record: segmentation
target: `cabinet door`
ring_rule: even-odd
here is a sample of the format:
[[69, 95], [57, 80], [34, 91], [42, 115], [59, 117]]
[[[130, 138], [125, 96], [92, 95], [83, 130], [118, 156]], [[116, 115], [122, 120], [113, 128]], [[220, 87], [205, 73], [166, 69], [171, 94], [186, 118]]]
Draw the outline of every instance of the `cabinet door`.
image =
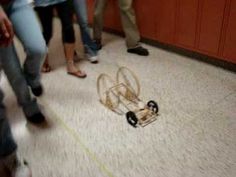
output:
[[230, 61], [234, 63], [236, 63], [236, 2], [235, 0], [231, 0], [230, 6], [229, 10], [230, 9], [228, 21], [227, 27], [225, 35], [225, 40], [223, 53], [223, 57], [227, 59], [226, 60]]
[[219, 46], [221, 35], [223, 21], [224, 11], [226, 3], [226, 0], [201, 0], [202, 2], [201, 14], [201, 18], [199, 34], [198, 49], [205, 52], [209, 54], [217, 55], [218, 54]]
[[143, 1], [144, 0], [137, 0], [135, 1], [134, 2], [134, 6], [136, 14], [137, 23], [142, 37], [144, 37], [150, 39], [156, 39], [157, 27], [157, 16], [156, 12], [157, 12], [158, 1], [156, 0], [145, 0], [145, 4]]
[[176, 31], [175, 35], [176, 43], [182, 46], [185, 46], [193, 48], [195, 46], [195, 42], [197, 30], [198, 8], [199, 2], [199, 0], [177, 0], [177, 5], [176, 24]]
[[157, 40], [166, 43], [173, 43], [174, 41], [175, 22], [176, 6], [176, 0], [156, 0], [156, 4], [155, 2], [156, 8], [156, 16], [155, 18], [151, 18], [150, 21], [154, 20], [152, 19], [157, 19]]
[[119, 30], [123, 29], [121, 27], [121, 23], [120, 18], [119, 9], [117, 1], [112, 0], [108, 0], [108, 3], [105, 11], [104, 18], [104, 27], [106, 27], [112, 29]]
[[87, 4], [88, 16], [88, 20], [91, 25], [93, 23], [94, 9], [94, 0], [87, 0]]

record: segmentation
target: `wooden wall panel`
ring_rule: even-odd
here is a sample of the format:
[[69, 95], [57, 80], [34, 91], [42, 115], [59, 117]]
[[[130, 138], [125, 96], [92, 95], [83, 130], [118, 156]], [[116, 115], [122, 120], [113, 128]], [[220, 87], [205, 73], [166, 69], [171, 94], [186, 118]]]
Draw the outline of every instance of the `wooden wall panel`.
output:
[[155, 19], [157, 20], [157, 36], [156, 40], [167, 43], [169, 43], [169, 44], [174, 42], [175, 24], [176, 5], [176, 0], [159, 0], [155, 2], [156, 8], [156, 15]]
[[236, 2], [235, 0], [231, 0], [229, 14], [228, 22], [226, 28], [225, 38], [223, 54], [224, 58], [229, 61], [236, 63]]
[[104, 21], [104, 27], [105, 27], [118, 30], [120, 31], [122, 28], [120, 18], [120, 14], [117, 2], [116, 0], [115, 1], [113, 0], [108, 0], [108, 4], [106, 8]]
[[115, 18], [115, 14], [114, 12], [116, 8], [114, 5], [114, 1], [109, 1], [106, 8], [104, 15], [104, 27], [114, 28], [116, 21], [119, 21]]
[[94, 12], [94, 0], [87, 0], [87, 4], [88, 16], [88, 20], [91, 25], [93, 22], [93, 18], [94, 14], [93, 16]]
[[201, 19], [200, 36], [199, 40], [198, 49], [209, 53], [210, 54], [214, 54], [214, 55], [218, 54], [219, 45], [220, 41], [222, 27], [223, 21], [224, 11], [226, 3], [226, 0], [201, 0], [203, 1], [202, 6], [203, 4], [201, 15]]
[[[140, 31], [142, 37], [173, 45], [195, 51], [232, 62], [236, 64], [236, 0], [144, 0], [134, 0], [134, 6], [136, 13], [137, 21]], [[120, 15], [117, 2], [119, 0], [109, 0], [109, 2], [105, 14], [105, 27], [119, 31], [122, 31], [122, 28], [120, 19]], [[92, 23], [93, 15], [94, 0], [87, 0], [88, 6], [89, 22]]]
[[143, 0], [135, 0], [134, 2], [134, 6], [136, 14], [137, 22], [142, 38], [143, 37], [151, 39], [156, 39], [157, 37], [157, 4], [158, 6], [157, 0], [145, 0], [145, 5], [143, 5]]
[[196, 38], [197, 28], [198, 8], [198, 4], [199, 0], [177, 0], [177, 6], [176, 25], [176, 31], [175, 35], [176, 43], [177, 43], [183, 46], [194, 47]]

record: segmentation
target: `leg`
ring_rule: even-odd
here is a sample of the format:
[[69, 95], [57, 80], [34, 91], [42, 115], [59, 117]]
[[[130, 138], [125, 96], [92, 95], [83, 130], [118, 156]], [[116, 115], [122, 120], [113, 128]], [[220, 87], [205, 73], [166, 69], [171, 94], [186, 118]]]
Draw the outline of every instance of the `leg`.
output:
[[11, 131], [10, 126], [6, 117], [5, 106], [4, 108], [3, 101], [3, 94], [1, 90], [0, 91], [0, 163], [10, 172], [11, 176], [18, 176], [20, 175], [26, 177], [31, 177], [31, 171], [26, 163], [22, 161], [18, 158], [16, 154], [17, 150], [17, 145], [14, 139]]
[[67, 67], [68, 73], [72, 74], [78, 77], [82, 78], [86, 77], [86, 74], [83, 72], [79, 70], [79, 72], [76, 68], [73, 60], [75, 48], [75, 38], [73, 26], [72, 17], [72, 12], [70, 8], [69, 7], [68, 1], [65, 1], [65, 2], [55, 5], [56, 8], [58, 12], [59, 17], [61, 21], [62, 27], [62, 35], [64, 47], [65, 56], [67, 61]]
[[74, 6], [74, 7], [76, 14], [77, 18], [81, 33], [81, 36], [83, 44], [89, 46], [95, 53], [97, 48], [97, 47], [95, 43], [92, 40], [90, 35], [90, 31], [88, 26], [87, 11], [87, 7], [86, 0], [73, 0]]
[[98, 48], [96, 44], [92, 39], [90, 35], [90, 31], [88, 26], [87, 11], [87, 7], [86, 0], [73, 0], [75, 12], [76, 12], [78, 23], [80, 28], [81, 36], [84, 47], [85, 52], [87, 57], [92, 63], [96, 63], [98, 62], [97, 55], [97, 50]]
[[127, 52], [136, 54], [144, 56], [148, 56], [149, 54], [148, 50], [139, 45], [140, 37], [140, 36], [136, 22], [134, 9], [133, 8], [132, 6], [133, 0], [118, 0], [121, 14], [121, 18], [123, 27], [126, 37]]
[[132, 5], [133, 0], [118, 0], [119, 4], [119, 5], [121, 16], [122, 23], [123, 27], [126, 37], [126, 43], [128, 48], [133, 48], [137, 46], [140, 40], [140, 37], [138, 29], [136, 24], [135, 13], [133, 8]]
[[[53, 10], [53, 6], [50, 6], [46, 7], [36, 7], [35, 10], [37, 13], [40, 21], [42, 25], [43, 35], [44, 38], [46, 42], [47, 47], [48, 46], [51, 38], [52, 36], [52, 30]], [[48, 59], [48, 54], [46, 57], [42, 68], [42, 72], [49, 72], [51, 71], [51, 67], [50, 67]]]
[[9, 124], [6, 117], [5, 108], [3, 104], [3, 94], [1, 90], [0, 91], [0, 159], [2, 159], [16, 151], [17, 147], [17, 146], [13, 138], [10, 128]]
[[34, 12], [30, 5], [26, 4], [26, 5], [18, 7], [17, 9], [12, 8], [12, 12], [10, 14], [10, 18], [12, 22], [15, 32], [20, 41], [21, 41], [24, 48], [27, 56], [25, 61], [24, 64], [24, 72], [27, 82], [32, 89], [36, 88], [41, 87], [40, 80], [40, 69], [44, 59], [46, 52], [46, 46], [38, 23]]
[[96, 0], [95, 4], [94, 17], [94, 18], [93, 35], [94, 39], [98, 41], [101, 41], [103, 26], [103, 24], [104, 12], [108, 1], [106, 0]]
[[19, 105], [22, 106], [24, 114], [28, 120], [34, 123], [40, 123], [44, 121], [44, 117], [41, 113], [37, 104], [36, 100], [31, 98], [28, 86], [22, 70], [21, 67], [16, 51], [13, 45], [13, 44], [8, 47], [4, 48], [0, 48], [0, 57], [2, 66], [5, 73], [14, 92], [16, 94]]

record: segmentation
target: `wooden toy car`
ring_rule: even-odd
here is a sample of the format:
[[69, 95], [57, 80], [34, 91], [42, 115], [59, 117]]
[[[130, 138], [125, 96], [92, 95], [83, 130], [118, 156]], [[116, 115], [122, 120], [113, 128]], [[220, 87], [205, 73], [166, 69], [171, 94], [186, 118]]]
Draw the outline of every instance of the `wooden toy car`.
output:
[[108, 74], [102, 74], [98, 76], [97, 83], [97, 91], [100, 98], [100, 102], [109, 109], [121, 115], [126, 114], [127, 122], [134, 127], [137, 127], [137, 123], [138, 124], [143, 127], [157, 119], [158, 111], [158, 106], [156, 102], [152, 100], [146, 103], [139, 99], [140, 87], [138, 79], [132, 71], [125, 67], [120, 67], [117, 72], [116, 77], [116, 83]]

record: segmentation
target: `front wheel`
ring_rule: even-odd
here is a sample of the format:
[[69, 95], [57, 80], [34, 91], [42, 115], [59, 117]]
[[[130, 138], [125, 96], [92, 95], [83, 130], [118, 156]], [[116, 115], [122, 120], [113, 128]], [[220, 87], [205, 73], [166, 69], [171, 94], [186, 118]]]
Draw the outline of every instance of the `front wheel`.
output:
[[128, 123], [134, 127], [136, 127], [138, 122], [138, 120], [134, 112], [130, 111], [126, 113], [126, 116]]

